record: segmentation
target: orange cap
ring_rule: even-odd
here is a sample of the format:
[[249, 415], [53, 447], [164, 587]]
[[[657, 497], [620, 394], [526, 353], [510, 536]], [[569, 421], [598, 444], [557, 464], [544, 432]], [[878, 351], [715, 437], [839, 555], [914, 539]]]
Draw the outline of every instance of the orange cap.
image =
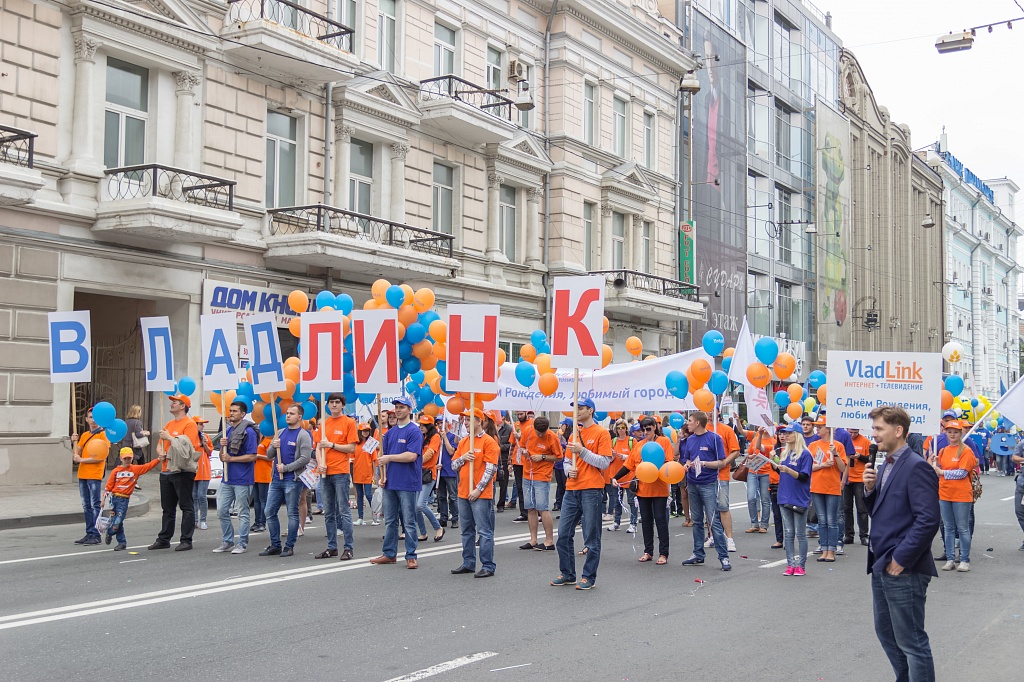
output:
[[197, 424], [203, 424], [210, 423], [208, 422], [210, 421], [205, 419], [200, 416], [195, 416], [191, 419]]
[[367, 423], [362, 423], [358, 424], [357, 430], [372, 430], [371, 426]]
[[434, 424], [434, 418], [424, 413], [425, 414], [421, 414], [417, 421], [419, 424], [426, 425], [430, 425]]
[[169, 396], [169, 400], [174, 401], [179, 401], [185, 404], [187, 408], [191, 408], [191, 401], [189, 397], [182, 394], [177, 394]]
[[[472, 412], [476, 419], [482, 421], [488, 417], [484, 411], [476, 407]], [[471, 414], [469, 410], [463, 411], [463, 416], [469, 417]]]

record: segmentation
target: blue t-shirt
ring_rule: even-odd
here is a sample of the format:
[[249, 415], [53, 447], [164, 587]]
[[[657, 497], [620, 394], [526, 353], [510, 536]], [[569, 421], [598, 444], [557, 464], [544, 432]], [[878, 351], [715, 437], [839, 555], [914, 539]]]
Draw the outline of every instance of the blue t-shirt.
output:
[[805, 444], [808, 445], [822, 439], [815, 433], [813, 433], [809, 436], [804, 435]]
[[422, 456], [423, 438], [419, 427], [414, 421], [402, 426], [393, 426], [384, 434], [382, 454], [386, 455], [399, 454], [406, 452], [412, 452], [417, 454], [417, 458], [411, 462], [393, 462], [387, 463], [385, 489], [399, 491], [412, 491], [419, 492], [422, 488]]
[[[726, 455], [723, 440], [718, 434], [711, 431], [699, 435], [693, 434], [680, 443], [679, 450], [680, 459], [682, 462], [693, 461], [699, 458], [701, 461], [708, 462], [726, 459]], [[717, 482], [719, 474], [719, 469], [702, 468], [700, 475], [695, 475], [695, 470], [691, 468], [686, 472], [687, 484], [705, 485]]]
[[[304, 430], [300, 427], [292, 429], [285, 429], [281, 431], [279, 435], [280, 445], [280, 458], [281, 464], [286, 465], [292, 464], [297, 459], [298, 439]], [[296, 480], [296, 472], [289, 471], [279, 475], [276, 465], [272, 467], [272, 473], [274, 478], [284, 481], [291, 481]]]
[[[457, 474], [452, 467], [452, 458], [447, 449], [442, 444], [441, 453], [441, 461], [440, 476], [443, 477], [457, 478]], [[449, 432], [441, 436], [447, 439], [448, 443], [452, 446], [453, 450], [457, 448], [458, 440], [453, 433]]]
[[834, 431], [834, 440], [842, 444], [846, 453], [847, 453], [848, 457], [857, 454], [851, 437], [846, 429], [840, 428], [836, 428]]
[[[254, 470], [255, 462], [239, 463], [225, 463], [223, 483], [233, 485], [244, 485], [249, 486], [254, 485]], [[229, 426], [226, 432], [224, 443], [229, 443], [235, 428], [247, 429], [245, 440], [239, 453], [228, 453], [237, 456], [257, 453], [258, 444], [255, 428], [246, 428], [252, 425], [249, 421], [244, 421], [237, 427]]]
[[807, 480], [801, 481], [784, 472], [779, 472], [780, 480], [777, 493], [778, 505], [789, 504], [805, 508], [809, 507], [810, 495], [810, 479], [813, 457], [805, 448], [795, 463], [791, 459], [780, 463], [798, 472], [807, 474]]

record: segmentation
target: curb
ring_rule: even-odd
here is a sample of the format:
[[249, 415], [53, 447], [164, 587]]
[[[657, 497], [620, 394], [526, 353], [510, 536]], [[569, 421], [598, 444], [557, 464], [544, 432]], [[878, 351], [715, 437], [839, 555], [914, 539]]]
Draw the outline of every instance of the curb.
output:
[[[24, 529], [25, 528], [84, 523], [83, 512], [80, 510], [73, 512], [43, 513], [20, 517], [8, 517], [0, 518], [0, 530]], [[126, 517], [130, 518], [145, 515], [150, 509], [150, 502], [146, 496], [136, 493], [130, 500]]]

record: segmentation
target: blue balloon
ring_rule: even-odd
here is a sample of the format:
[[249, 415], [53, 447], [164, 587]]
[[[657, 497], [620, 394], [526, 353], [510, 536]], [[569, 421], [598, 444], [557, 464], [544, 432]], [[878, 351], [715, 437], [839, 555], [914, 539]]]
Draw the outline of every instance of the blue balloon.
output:
[[399, 343], [399, 358], [403, 360], [412, 357], [412, 344], [407, 341], [406, 339], [402, 339]]
[[827, 377], [825, 373], [819, 370], [815, 370], [808, 376], [808, 384], [812, 389], [817, 390], [820, 386], [825, 384], [827, 380]]
[[287, 428], [287, 424], [286, 417], [285, 413], [278, 411], [277, 428], [282, 429]]
[[301, 403], [301, 405], [303, 412], [303, 418], [307, 420], [311, 419], [316, 416], [318, 412], [317, 405], [314, 403], [306, 401]]
[[447, 365], [446, 361], [438, 361], [435, 366], [435, 370], [438, 372], [441, 377], [446, 377], [446, 369]]
[[114, 407], [110, 402], [102, 401], [95, 404], [92, 409], [93, 419], [100, 428], [110, 428], [116, 419], [116, 411]]
[[247, 381], [241, 381], [238, 385], [236, 391], [236, 395], [241, 396], [255, 396], [254, 389], [253, 385]]
[[596, 422], [602, 422], [608, 418], [608, 412], [595, 412], [593, 417]]
[[538, 346], [535, 346], [536, 350], [537, 350], [538, 354], [550, 354], [551, 350], [550, 344], [546, 340]]
[[424, 340], [427, 335], [427, 328], [418, 322], [414, 322], [407, 327], [406, 330], [404, 340], [412, 344], [416, 344]]
[[405, 391], [410, 394], [415, 392], [419, 389], [419, 385], [411, 381], [410, 381], [405, 384]]
[[178, 386], [177, 382], [175, 382], [173, 388], [169, 390], [165, 390], [164, 393], [169, 396], [177, 395], [178, 393]]
[[405, 291], [398, 285], [392, 285], [386, 290], [385, 297], [387, 303], [393, 308], [397, 309], [404, 305], [405, 299]]
[[274, 426], [272, 422], [269, 417], [265, 419], [260, 423], [259, 428], [260, 433], [265, 437], [272, 437], [275, 432]]
[[530, 342], [536, 349], [547, 341], [546, 333], [542, 330], [537, 329], [532, 332], [530, 338]]
[[354, 357], [352, 352], [346, 352], [343, 356], [343, 372], [350, 373], [354, 371]]
[[944, 382], [945, 389], [951, 393], [955, 397], [959, 396], [964, 391], [965, 385], [963, 378], [957, 375], [949, 375]]
[[728, 374], [720, 370], [714, 370], [708, 383], [709, 390], [714, 394], [719, 396], [723, 394], [728, 390], [729, 384]]
[[779, 408], [784, 409], [788, 407], [792, 400], [787, 391], [781, 390], [775, 393], [774, 397], [774, 401]]
[[429, 387], [424, 387], [417, 392], [417, 403], [421, 408], [433, 402], [435, 395]]
[[723, 371], [727, 372], [730, 370], [732, 362], [732, 357], [722, 359], [722, 367]]
[[681, 413], [675, 412], [670, 415], [668, 419], [670, 426], [676, 429], [681, 429], [685, 422], [685, 419]]
[[970, 402], [971, 406], [976, 408], [979, 404], [979, 400], [976, 398], [972, 398]]
[[721, 332], [714, 330], [709, 330], [704, 335], [702, 339], [702, 346], [705, 352], [712, 357], [716, 357], [724, 351], [725, 343], [725, 339]]
[[295, 402], [300, 403], [310, 399], [313, 395], [310, 393], [301, 392], [300, 390], [296, 389], [293, 394], [292, 399]]
[[676, 434], [675, 430], [670, 426], [663, 426], [663, 432], [665, 436], [671, 439], [674, 439]]
[[666, 374], [666, 387], [672, 395], [678, 398], [684, 398], [687, 394], [689, 389], [687, 377], [683, 372], [676, 370], [672, 370]]
[[757, 340], [754, 348], [757, 359], [765, 365], [771, 365], [775, 360], [779, 353], [778, 343], [772, 337], [762, 337]]
[[661, 445], [655, 442], [649, 442], [642, 445], [641, 454], [642, 461], [651, 463], [660, 468], [665, 463], [665, 452]]
[[516, 378], [523, 387], [531, 387], [536, 378], [536, 374], [537, 374], [535, 366], [525, 360], [521, 360], [516, 366], [515, 371]]
[[318, 293], [315, 299], [317, 310], [321, 310], [326, 307], [337, 308], [336, 303], [337, 303], [335, 295], [331, 292], [326, 290]]
[[[346, 404], [353, 402], [355, 398], [355, 382], [353, 374], [343, 374], [343, 391], [346, 395]], [[347, 397], [349, 393], [353, 394], [351, 398]]]
[[196, 381], [190, 377], [184, 375], [178, 382], [178, 390], [182, 395], [191, 396], [195, 391], [197, 387]]
[[429, 329], [430, 324], [434, 321], [442, 319], [433, 309], [422, 313], [418, 317], [418, 322], [425, 328]]
[[345, 336], [343, 343], [346, 352], [346, 356], [354, 352], [353, 339], [353, 334], [349, 334]]
[[352, 389], [343, 391], [343, 394], [346, 400], [346, 404], [352, 404], [356, 399], [357, 395], [355, 392], [354, 388]]
[[413, 357], [408, 357], [402, 361], [402, 370], [411, 374], [413, 374], [420, 371], [421, 367], [421, 362], [419, 358]]
[[109, 441], [113, 444], [117, 444], [126, 437], [128, 429], [126, 422], [120, 419], [115, 419], [111, 425], [105, 429], [106, 435]]
[[376, 399], [376, 395], [372, 393], [367, 393], [363, 394], [358, 394], [357, 397], [358, 401], [363, 404], [366, 405], [373, 403]]
[[248, 412], [252, 411], [254, 403], [254, 399], [252, 396], [240, 395], [236, 395], [236, 396], [233, 402], [240, 402], [245, 404]]
[[423, 384], [425, 377], [425, 373], [422, 369], [412, 374], [410, 378], [414, 382], [418, 385]]
[[273, 420], [273, 406], [270, 402], [264, 405], [262, 411], [264, 420]]
[[354, 306], [354, 301], [350, 295], [342, 293], [335, 296], [335, 303], [334, 305], [335, 309], [341, 312], [345, 315], [350, 315]]

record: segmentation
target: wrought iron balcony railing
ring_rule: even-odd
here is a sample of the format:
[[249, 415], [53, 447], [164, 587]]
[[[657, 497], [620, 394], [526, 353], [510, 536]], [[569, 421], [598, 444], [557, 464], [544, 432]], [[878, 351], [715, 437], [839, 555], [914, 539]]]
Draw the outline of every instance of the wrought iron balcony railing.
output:
[[155, 164], [149, 164], [110, 169], [106, 169], [108, 194], [111, 200], [134, 199], [144, 197], [159, 197], [214, 208], [233, 211], [234, 193], [236, 182], [212, 176]]
[[447, 75], [421, 81], [420, 87], [422, 100], [428, 101], [443, 98], [449, 98], [464, 102], [484, 112], [503, 120], [511, 122], [514, 102], [508, 98], [453, 75]]
[[589, 273], [593, 275], [604, 275], [608, 283], [617, 289], [635, 289], [674, 298], [696, 302], [699, 301], [699, 286], [646, 273], [630, 270], [621, 269], [619, 270], [597, 271]]
[[288, 235], [321, 232], [370, 241], [383, 245], [409, 249], [428, 254], [449, 258], [453, 256], [453, 236], [431, 230], [413, 227], [322, 204], [306, 206], [278, 208], [267, 210], [271, 217], [270, 232], [274, 235]]
[[21, 129], [0, 125], [0, 163], [6, 163], [26, 167], [32, 170], [34, 163], [34, 142], [37, 134]]
[[262, 19], [273, 22], [343, 51], [351, 52], [355, 30], [338, 22], [303, 7], [289, 0], [227, 0], [229, 7], [228, 22]]

